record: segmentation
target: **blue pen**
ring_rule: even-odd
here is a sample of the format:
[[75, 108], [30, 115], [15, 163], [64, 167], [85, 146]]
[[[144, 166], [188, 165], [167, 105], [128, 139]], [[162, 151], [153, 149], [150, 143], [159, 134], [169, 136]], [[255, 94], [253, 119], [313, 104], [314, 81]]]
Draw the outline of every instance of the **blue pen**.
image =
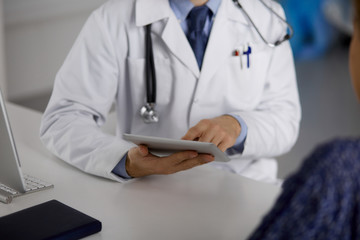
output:
[[252, 52], [252, 50], [250, 46], [248, 46], [248, 50], [242, 54], [246, 54], [247, 56], [247, 68], [250, 68], [250, 55]]

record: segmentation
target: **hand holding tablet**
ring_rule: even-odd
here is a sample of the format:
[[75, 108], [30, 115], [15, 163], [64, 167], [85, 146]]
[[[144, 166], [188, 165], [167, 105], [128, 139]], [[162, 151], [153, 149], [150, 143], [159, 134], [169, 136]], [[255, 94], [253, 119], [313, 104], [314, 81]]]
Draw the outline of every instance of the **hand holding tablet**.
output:
[[167, 156], [177, 152], [185, 151], [190, 150], [195, 151], [201, 154], [202, 153], [210, 154], [215, 157], [215, 161], [226, 162], [230, 160], [228, 156], [212, 143], [183, 140], [180, 140], [165, 138], [128, 134], [123, 134], [124, 140], [130, 141], [138, 145], [143, 144], [141, 145], [146, 145], [151, 153], [157, 156]]

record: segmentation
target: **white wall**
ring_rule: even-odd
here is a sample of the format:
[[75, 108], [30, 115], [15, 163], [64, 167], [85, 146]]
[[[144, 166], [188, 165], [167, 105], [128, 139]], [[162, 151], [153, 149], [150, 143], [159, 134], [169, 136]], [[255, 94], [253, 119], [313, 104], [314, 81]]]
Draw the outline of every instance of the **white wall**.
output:
[[5, 68], [4, 49], [4, 32], [3, 25], [4, 27], [3, 14], [3, 2], [4, 1], [0, 0], [0, 89], [1, 89], [4, 96], [5, 98], [7, 95], [6, 77]]
[[51, 91], [55, 75], [64, 60], [72, 45], [82, 26], [93, 9], [101, 5], [106, 0], [4, 0], [5, 43], [6, 53], [7, 87], [9, 99], [14, 99], [36, 95]]

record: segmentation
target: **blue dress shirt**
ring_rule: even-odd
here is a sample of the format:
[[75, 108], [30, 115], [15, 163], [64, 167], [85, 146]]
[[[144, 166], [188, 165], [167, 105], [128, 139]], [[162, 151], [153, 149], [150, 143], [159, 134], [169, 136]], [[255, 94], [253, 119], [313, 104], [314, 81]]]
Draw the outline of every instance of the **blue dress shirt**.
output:
[[[178, 20], [186, 36], [188, 32], [188, 26], [186, 20], [189, 13], [194, 6], [190, 0], [169, 0], [170, 6]], [[247, 126], [245, 122], [239, 115], [228, 114], [233, 117], [238, 121], [241, 126], [241, 132], [234, 145], [232, 148], [228, 149], [227, 153], [230, 154], [238, 153], [242, 153], [244, 149], [244, 144], [246, 139], [247, 133]], [[209, 0], [206, 4], [208, 8], [213, 12], [212, 17], [207, 17], [204, 28], [204, 34], [209, 37], [213, 23], [222, 0]], [[112, 172], [125, 179], [130, 179], [131, 177], [127, 174], [125, 165], [126, 161], [127, 153], [115, 167]]]

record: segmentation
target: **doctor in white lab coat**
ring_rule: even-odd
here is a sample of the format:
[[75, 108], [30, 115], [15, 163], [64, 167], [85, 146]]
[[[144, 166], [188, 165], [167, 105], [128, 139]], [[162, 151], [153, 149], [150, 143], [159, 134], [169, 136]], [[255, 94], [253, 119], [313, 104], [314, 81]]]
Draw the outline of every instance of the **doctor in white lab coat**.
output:
[[[289, 43], [285, 42], [276, 48], [270, 48], [263, 42], [241, 10], [230, 0], [221, 0], [212, 19], [212, 27], [200, 71], [193, 51], [181, 25], [184, 19], [178, 19], [168, 0], [111, 0], [93, 12], [87, 21], [56, 77], [53, 93], [42, 120], [40, 133], [42, 141], [50, 151], [65, 161], [86, 172], [121, 182], [131, 177], [139, 177], [152, 174], [167, 174], [191, 168], [204, 163], [258, 180], [271, 182], [276, 180], [277, 164], [273, 158], [288, 151], [297, 139], [301, 114], [292, 54]], [[152, 156], [144, 146], [137, 146], [122, 139], [122, 133], [128, 133], [173, 138], [214, 142], [222, 151], [226, 150], [232, 160], [227, 163], [213, 162], [213, 156], [191, 152], [180, 152], [165, 159]], [[145, 32], [144, 25], [152, 24], [151, 34], [157, 80], [157, 109], [160, 122], [148, 124], [140, 117], [139, 111], [146, 101], [145, 74]], [[239, 0], [267, 40], [274, 42], [285, 35], [286, 27], [258, 0]], [[116, 107], [117, 125], [116, 136], [106, 134], [99, 129], [106, 120], [113, 103]], [[249, 45], [253, 49], [249, 57], [249, 68], [246, 54], [237, 57], [236, 50], [246, 49]], [[269, 0], [264, 1], [283, 17], [285, 13], [278, 4]], [[213, 5], [215, 0], [211, 0], [206, 4]], [[239, 148], [239, 144], [243, 144], [243, 149]], [[114, 171], [120, 166], [120, 172]]]

